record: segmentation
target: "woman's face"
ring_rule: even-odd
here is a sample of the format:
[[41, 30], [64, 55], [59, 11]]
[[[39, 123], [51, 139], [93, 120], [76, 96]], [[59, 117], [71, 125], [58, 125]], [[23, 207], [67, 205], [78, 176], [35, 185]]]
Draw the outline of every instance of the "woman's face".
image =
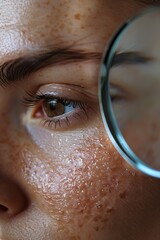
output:
[[0, 79], [1, 83], [0, 92], [0, 159], [0, 238], [14, 240], [42, 239], [49, 240], [114, 240], [135, 239], [158, 240], [160, 236], [159, 225], [160, 217], [158, 213], [160, 209], [159, 203], [160, 199], [159, 181], [141, 174], [133, 169], [121, 158], [112, 145], [104, 129], [99, 109], [97, 90], [98, 77], [101, 55], [113, 32], [128, 18], [137, 13], [142, 7], [141, 3], [130, 0], [125, 1], [95, 0], [50, 0], [29, 0], [25, 1], [9, 0], [0, 2], [0, 72]]

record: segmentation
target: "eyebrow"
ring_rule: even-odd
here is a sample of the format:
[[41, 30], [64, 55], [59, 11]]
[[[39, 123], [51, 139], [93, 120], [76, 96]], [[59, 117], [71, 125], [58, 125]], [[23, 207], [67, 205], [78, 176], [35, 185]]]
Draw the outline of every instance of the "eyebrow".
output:
[[22, 80], [34, 73], [44, 68], [53, 66], [70, 64], [92, 60], [101, 60], [102, 54], [103, 53], [97, 52], [93, 52], [80, 49], [73, 49], [70, 47], [58, 48], [60, 47], [55, 47], [51, 50], [46, 52], [40, 52], [21, 57], [14, 59], [8, 61], [0, 65], [0, 86], [4, 87], [6, 86]]
[[[47, 52], [39, 53], [32, 54], [28, 56], [25, 56], [8, 61], [0, 65], [0, 86], [5, 87], [12, 84], [23, 80], [31, 75], [36, 72], [47, 67], [55, 66], [87, 61], [92, 60], [96, 60], [100, 61], [102, 57], [102, 53], [98, 52], [91, 52], [80, 49], [73, 49], [68, 47], [66, 48], [55, 48], [52, 50]], [[126, 52], [120, 53], [116, 52], [113, 57], [111, 64], [111, 67], [115, 67], [121, 65], [142, 64], [147, 63], [153, 60], [151, 57], [144, 56], [143, 53], [137, 52]]]
[[138, 2], [142, 3], [146, 5], [156, 5], [154, 6], [158, 5], [159, 6], [160, 5], [159, 0], [135, 0]]
[[111, 63], [111, 67], [114, 67], [122, 65], [133, 65], [144, 64], [152, 62], [154, 59], [152, 57], [145, 55], [143, 54], [145, 53], [139, 52], [126, 52], [120, 53], [116, 52], [113, 57]]

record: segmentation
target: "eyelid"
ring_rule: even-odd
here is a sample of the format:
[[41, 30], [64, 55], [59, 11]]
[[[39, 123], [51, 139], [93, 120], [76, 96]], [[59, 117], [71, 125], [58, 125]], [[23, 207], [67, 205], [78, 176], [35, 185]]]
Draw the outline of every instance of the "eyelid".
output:
[[[69, 96], [73, 96], [76, 95], [76, 99], [80, 98], [81, 100], [82, 98], [88, 100], [92, 99], [96, 99], [97, 101], [97, 94], [94, 93], [89, 91], [89, 90], [83, 87], [78, 85], [68, 84], [64, 84], [62, 83], [58, 84], [52, 83], [54, 84], [48, 84], [44, 86], [40, 87], [37, 93], [46, 94], [53, 94], [55, 96], [59, 94], [62, 96], [64, 95], [64, 91], [65, 93], [65, 97], [70, 99], [71, 97]], [[72, 98], [73, 100], [73, 97]]]
[[[40, 86], [40, 87], [37, 91], [33, 91], [29, 90], [25, 91], [24, 95], [22, 98], [23, 100], [21, 101], [24, 106], [27, 105], [28, 107], [29, 99], [31, 99], [31, 104], [33, 101], [34, 96], [39, 96], [39, 101], [43, 96], [49, 97], [50, 96], [58, 99], [63, 98], [67, 100], [86, 102], [90, 103], [91, 102], [95, 104], [97, 103], [98, 105], [98, 93], [94, 93], [83, 87], [77, 85], [69, 84], [58, 84], [52, 83], [54, 84], [48, 84]], [[38, 99], [35, 99], [36, 102], [37, 101]], [[26, 101], [27, 103], [27, 104], [25, 103]]]

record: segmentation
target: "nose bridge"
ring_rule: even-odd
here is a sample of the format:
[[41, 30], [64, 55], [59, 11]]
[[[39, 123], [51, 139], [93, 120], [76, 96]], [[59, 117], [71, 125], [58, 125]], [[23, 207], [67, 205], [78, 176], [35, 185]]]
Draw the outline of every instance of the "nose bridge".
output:
[[[17, 134], [19, 126], [15, 125], [15, 117], [18, 119], [18, 116], [15, 116], [17, 114], [13, 113], [15, 112], [14, 106], [10, 106], [10, 104], [6, 101], [8, 100], [1, 99], [1, 94], [0, 96], [0, 159], [1, 157], [1, 153], [2, 149], [5, 150], [7, 149], [10, 153], [12, 151], [11, 148], [14, 145], [13, 142], [16, 143], [15, 139], [17, 139]], [[4, 151], [3, 152], [4, 154]]]
[[[9, 157], [9, 156], [13, 151], [14, 147], [13, 146], [13, 130], [12, 132], [11, 127], [8, 119], [4, 117], [3, 119], [3, 116], [5, 115], [0, 115], [0, 167], [3, 162], [4, 157], [5, 158], [5, 162]], [[1, 172], [1, 168], [0, 170]]]
[[1, 104], [2, 104], [0, 100], [0, 143], [2, 143], [7, 140], [10, 135], [11, 137], [12, 127], [12, 123], [10, 115], [9, 109], [3, 109], [5, 108], [4, 104], [2, 107]]
[[17, 96], [16, 92], [13, 87], [11, 88], [4, 87], [3, 89], [0, 85], [0, 134], [2, 130], [3, 131], [7, 131], [13, 123], [13, 118], [18, 118], [18, 115], [16, 113], [16, 107], [17, 109], [16, 102]]
[[19, 163], [21, 159], [22, 145], [24, 141], [26, 141], [25, 133], [20, 122], [20, 115], [21, 113], [19, 109], [19, 104], [18, 106], [19, 101], [17, 101], [18, 95], [17, 93], [18, 89], [12, 88], [7, 88], [7, 87], [3, 89], [0, 87], [0, 173], [2, 172], [6, 172], [13, 171]]
[[14, 176], [16, 176], [16, 171], [20, 171], [20, 167], [22, 162], [22, 148], [21, 144], [22, 140], [15, 132], [16, 131], [11, 131], [11, 129], [6, 129], [9, 127], [5, 126], [3, 127], [1, 132], [1, 126], [0, 129], [0, 175], [3, 174], [7, 174]]

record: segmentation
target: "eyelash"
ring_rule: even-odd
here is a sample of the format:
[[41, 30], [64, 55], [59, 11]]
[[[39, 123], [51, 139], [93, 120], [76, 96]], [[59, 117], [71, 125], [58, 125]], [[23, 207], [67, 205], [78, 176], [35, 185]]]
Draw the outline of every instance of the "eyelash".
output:
[[[26, 92], [26, 94], [22, 101], [21, 101], [24, 106], [29, 108], [36, 107], [37, 107], [37, 110], [35, 109], [32, 114], [32, 117], [37, 118], [41, 118], [39, 117], [34, 117], [36, 113], [36, 112], [41, 111], [41, 112], [44, 116], [43, 107], [43, 103], [55, 100], [59, 103], [63, 104], [63, 106], [70, 106], [74, 109], [76, 110], [80, 110], [82, 112], [77, 112], [73, 113], [72, 114], [73, 110], [67, 113], [62, 114], [58, 116], [47, 119], [44, 119], [48, 117], [43, 116], [41, 120], [41, 124], [45, 127], [53, 129], [54, 126], [54, 129], [66, 127], [71, 127], [71, 122], [73, 117], [76, 119], [80, 119], [84, 117], [88, 119], [87, 108], [87, 104], [84, 103], [84, 102], [72, 100], [67, 98], [56, 96], [55, 96], [51, 94], [42, 94], [44, 93], [37, 94], [30, 92]], [[63, 126], [63, 123], [65, 123], [65, 126]]]

